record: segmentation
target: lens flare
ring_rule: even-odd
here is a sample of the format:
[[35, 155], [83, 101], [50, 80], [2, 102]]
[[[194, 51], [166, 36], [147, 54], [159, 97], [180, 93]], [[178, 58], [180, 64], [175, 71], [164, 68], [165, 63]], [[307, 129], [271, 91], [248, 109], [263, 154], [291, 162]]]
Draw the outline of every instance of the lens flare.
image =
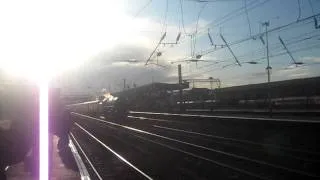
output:
[[39, 179], [42, 180], [48, 180], [49, 178], [48, 166], [49, 164], [48, 153], [49, 155], [49, 137], [48, 132], [49, 128], [48, 117], [48, 107], [49, 109], [48, 100], [48, 81], [44, 81], [39, 83], [40, 93], [40, 99], [39, 97], [40, 103], [40, 111], [39, 118], [40, 116], [39, 123]]

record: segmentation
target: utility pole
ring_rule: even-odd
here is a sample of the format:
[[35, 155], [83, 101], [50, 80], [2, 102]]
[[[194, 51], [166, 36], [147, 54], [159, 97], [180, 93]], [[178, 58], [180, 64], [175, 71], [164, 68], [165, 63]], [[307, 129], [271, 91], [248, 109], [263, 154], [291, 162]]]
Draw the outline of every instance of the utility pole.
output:
[[265, 26], [266, 42], [266, 48], [267, 62], [267, 66], [266, 71], [267, 69], [268, 83], [267, 82], [268, 90], [268, 100], [269, 112], [269, 116], [272, 117], [272, 109], [271, 92], [271, 88], [270, 83], [271, 79], [270, 74], [272, 72], [270, 72], [272, 68], [270, 65], [269, 57], [269, 53], [268, 36], [268, 27], [270, 23], [269, 22], [269, 21], [265, 22], [261, 25]]
[[179, 85], [179, 90], [180, 102], [179, 104], [180, 108], [180, 112], [184, 111], [183, 110], [183, 106], [182, 101], [183, 97], [182, 90], [182, 77], [181, 64], [179, 64], [178, 67], [178, 71]]

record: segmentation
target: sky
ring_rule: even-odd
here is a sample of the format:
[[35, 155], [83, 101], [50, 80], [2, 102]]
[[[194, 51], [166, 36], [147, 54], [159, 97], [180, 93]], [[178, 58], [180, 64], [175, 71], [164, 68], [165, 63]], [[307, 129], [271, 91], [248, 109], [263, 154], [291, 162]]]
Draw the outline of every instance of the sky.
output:
[[[272, 68], [271, 81], [319, 76], [320, 54], [320, 29], [315, 28], [313, 16], [320, 13], [320, 0], [208, 0], [209, 2], [198, 2], [190, 0], [120, 0], [114, 1], [100, 0], [36, 1], [38, 0], [22, 1], [13, 0], [11, 1], [0, 1], [0, 68], [2, 76], [12, 80], [17, 80], [26, 82], [45, 77], [51, 78], [53, 85], [61, 87], [65, 91], [71, 93], [96, 92], [106, 89], [113, 91], [122, 90], [124, 78], [128, 87], [143, 85], [153, 82], [165, 82], [174, 83], [178, 82], [177, 71], [177, 65], [182, 64], [182, 75], [184, 79], [198, 78], [205, 79], [212, 77], [220, 79], [223, 87], [267, 82], [266, 70], [267, 63], [266, 56], [266, 44], [261, 43], [266, 41], [266, 35], [262, 34], [266, 27], [262, 26], [262, 22], [269, 22], [269, 28], [268, 39], [270, 64]], [[172, 43], [176, 41], [177, 34], [181, 33], [181, 37], [178, 43], [173, 45], [160, 45], [155, 52], [161, 52], [161, 57], [152, 56], [148, 65], [144, 66], [146, 61], [164, 33], [166, 33], [163, 43]], [[296, 62], [303, 62], [303, 65], [296, 67], [293, 61], [280, 42], [279, 36], [283, 41]], [[235, 65], [235, 59], [222, 40], [221, 34], [242, 66]], [[202, 54], [201, 61], [197, 63], [184, 61], [195, 57]], [[205, 87], [209, 84], [196, 84], [197, 87]], [[208, 38], [208, 31], [213, 41], [213, 46]], [[316, 16], [320, 25], [320, 15]], [[287, 27], [276, 29], [289, 23]], [[253, 61], [257, 64], [248, 64]]]

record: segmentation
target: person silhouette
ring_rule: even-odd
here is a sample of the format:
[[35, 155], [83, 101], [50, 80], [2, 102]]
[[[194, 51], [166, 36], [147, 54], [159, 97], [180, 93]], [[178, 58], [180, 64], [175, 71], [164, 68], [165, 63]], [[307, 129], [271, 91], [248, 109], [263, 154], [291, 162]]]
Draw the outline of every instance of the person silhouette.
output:
[[[39, 110], [39, 97], [34, 87], [22, 87], [17, 86], [9, 88], [5, 94], [5, 98], [0, 98], [2, 106], [1, 111], [1, 119], [10, 119], [10, 127], [6, 129], [0, 127], [0, 179], [6, 179], [5, 172], [6, 172], [5, 168], [24, 161], [25, 170], [37, 177], [38, 159], [38, 142]], [[57, 91], [52, 89], [49, 96], [49, 133], [52, 135], [56, 135], [59, 139], [57, 144], [60, 157], [65, 166], [70, 169], [77, 170], [76, 164], [72, 158], [70, 147], [68, 146], [69, 142], [69, 132], [72, 125], [71, 116], [71, 112], [64, 104]]]

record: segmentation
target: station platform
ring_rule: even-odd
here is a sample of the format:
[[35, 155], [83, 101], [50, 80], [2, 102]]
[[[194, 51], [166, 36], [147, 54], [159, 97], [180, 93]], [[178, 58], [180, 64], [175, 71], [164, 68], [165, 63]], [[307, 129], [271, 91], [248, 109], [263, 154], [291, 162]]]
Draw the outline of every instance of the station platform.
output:
[[[51, 171], [50, 180], [75, 180], [84, 179], [82, 180], [90, 179], [87, 171], [74, 145], [70, 139], [69, 144], [70, 150], [67, 152], [61, 152], [57, 149], [58, 137], [53, 136], [52, 145], [52, 168], [48, 171]], [[8, 180], [32, 180], [36, 179], [31, 175], [31, 173], [26, 170], [27, 168], [24, 162], [20, 163], [7, 168], [6, 174]]]

